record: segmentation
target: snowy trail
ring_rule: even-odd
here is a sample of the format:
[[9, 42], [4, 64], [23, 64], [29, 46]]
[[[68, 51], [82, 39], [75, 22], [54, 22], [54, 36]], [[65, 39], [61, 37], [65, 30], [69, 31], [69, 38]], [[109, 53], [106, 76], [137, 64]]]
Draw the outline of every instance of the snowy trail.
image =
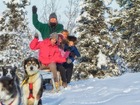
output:
[[73, 82], [63, 91], [59, 93], [49, 93], [45, 92], [43, 95], [43, 105], [119, 105], [140, 105], [140, 73], [129, 73], [122, 76], [118, 77], [102, 79], [90, 79], [81, 81], [77, 81]]

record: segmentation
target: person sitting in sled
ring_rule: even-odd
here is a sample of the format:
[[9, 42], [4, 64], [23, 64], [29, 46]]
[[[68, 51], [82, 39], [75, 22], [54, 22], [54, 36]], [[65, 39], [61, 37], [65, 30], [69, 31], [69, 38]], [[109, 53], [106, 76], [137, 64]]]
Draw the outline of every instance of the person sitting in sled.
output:
[[68, 45], [66, 44], [65, 43], [64, 51], [70, 51], [69, 57], [68, 57], [66, 62], [64, 63], [63, 64], [64, 68], [66, 69], [66, 73], [67, 83], [70, 83], [73, 71], [73, 63], [76, 58], [76, 57], [80, 57], [81, 56], [76, 46], [75, 46], [77, 39], [75, 36], [69, 36], [67, 37], [68, 41]]
[[67, 39], [69, 35], [69, 34], [68, 30], [64, 29], [61, 33], [63, 37], [63, 40], [67, 40]]
[[59, 23], [58, 22], [57, 17], [55, 13], [51, 13], [49, 17], [49, 22], [47, 23], [43, 23], [39, 22], [38, 17], [37, 11], [37, 7], [35, 6], [33, 6], [32, 9], [32, 18], [33, 24], [35, 27], [41, 34], [43, 40], [50, 37], [50, 34], [56, 32], [56, 33], [60, 33], [63, 29], [63, 25]]
[[38, 34], [35, 34], [35, 36], [33, 40], [32, 40], [30, 44], [30, 48], [33, 50], [39, 50], [39, 58], [38, 58], [42, 65], [44, 65], [44, 67], [48, 67], [53, 74], [54, 80], [57, 84], [58, 80], [57, 75], [57, 68], [56, 63], [62, 63], [66, 62], [66, 58], [62, 56], [57, 44], [58, 36], [58, 34], [56, 33], [52, 33], [50, 36], [50, 38], [47, 38], [42, 41], [39, 41], [38, 36]]
[[[68, 58], [69, 57], [70, 51], [64, 51], [64, 42], [63, 44], [64, 39], [62, 34], [60, 32], [58, 35], [58, 40], [57, 44], [61, 53], [61, 54], [63, 57]], [[62, 63], [57, 63], [57, 70], [61, 72], [60, 73], [62, 78], [63, 83], [62, 81], [62, 85], [64, 88], [67, 87], [67, 82], [66, 73], [66, 69], [64, 68]]]

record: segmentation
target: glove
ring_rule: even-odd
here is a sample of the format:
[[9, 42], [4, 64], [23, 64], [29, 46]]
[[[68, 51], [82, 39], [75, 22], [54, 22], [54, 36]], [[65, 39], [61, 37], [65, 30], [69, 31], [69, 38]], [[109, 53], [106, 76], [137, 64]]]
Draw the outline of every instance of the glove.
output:
[[69, 64], [72, 63], [72, 60], [68, 58], [66, 62]]
[[69, 56], [73, 57], [74, 59], [75, 55], [74, 52], [70, 52]]
[[38, 35], [39, 34], [35, 33], [34, 38], [37, 38], [38, 40]]
[[33, 6], [32, 9], [33, 14], [36, 14], [37, 12], [37, 7], [35, 6]]

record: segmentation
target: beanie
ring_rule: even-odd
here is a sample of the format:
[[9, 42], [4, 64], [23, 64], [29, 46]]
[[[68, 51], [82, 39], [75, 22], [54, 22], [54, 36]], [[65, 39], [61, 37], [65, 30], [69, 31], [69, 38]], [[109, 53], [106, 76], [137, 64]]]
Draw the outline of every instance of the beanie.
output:
[[74, 36], [69, 36], [66, 38], [70, 41], [76, 42], [77, 40], [78, 39]]
[[62, 34], [60, 33], [58, 33], [58, 38], [61, 38], [63, 40], [64, 39]]
[[49, 19], [50, 20], [52, 18], [56, 18], [57, 21], [57, 17], [55, 13], [54, 12], [50, 14]]
[[58, 40], [58, 34], [55, 32], [50, 35], [50, 39], [56, 39], [57, 42]]

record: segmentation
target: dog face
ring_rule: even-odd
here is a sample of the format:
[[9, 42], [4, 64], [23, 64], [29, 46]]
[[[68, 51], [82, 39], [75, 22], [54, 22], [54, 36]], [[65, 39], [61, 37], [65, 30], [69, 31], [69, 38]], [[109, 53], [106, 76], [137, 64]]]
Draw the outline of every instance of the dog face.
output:
[[3, 76], [7, 76], [11, 78], [12, 79], [15, 77], [16, 73], [16, 71], [17, 67], [15, 65], [14, 67], [10, 66], [4, 66], [3, 68], [2, 66]]
[[33, 57], [29, 57], [31, 58], [27, 58], [24, 62], [24, 67], [25, 71], [28, 75], [32, 75], [37, 72], [38, 72], [38, 71], [40, 64], [38, 60], [39, 59], [37, 59]]
[[[25, 72], [25, 78], [26, 76], [27, 75], [29, 79], [26, 80], [26, 83], [24, 83], [22, 87], [23, 95], [23, 105], [43, 105], [41, 104], [42, 103], [38, 104], [38, 100], [40, 103], [41, 101], [39, 101], [41, 97], [42, 95], [43, 90], [42, 86], [43, 88], [42, 83], [42, 77], [41, 77], [39, 72], [38, 74], [40, 64], [38, 60], [39, 59], [37, 59], [33, 57], [30, 57], [25, 60], [24, 61], [24, 65], [23, 63]], [[29, 97], [30, 91], [31, 90], [27, 91], [29, 88], [30, 87], [26, 84], [29, 84], [29, 83], [33, 83], [32, 92], [34, 94], [31, 94], [35, 97], [38, 97], [30, 100], [30, 98], [31, 98], [33, 97]], [[35, 76], [32, 76], [33, 75]]]
[[16, 87], [14, 83], [14, 79], [12, 79], [9, 77], [2, 76], [4, 77], [0, 78], [0, 102], [6, 101], [7, 100], [13, 97], [14, 95], [15, 93], [16, 95], [16, 88], [15, 90]]

